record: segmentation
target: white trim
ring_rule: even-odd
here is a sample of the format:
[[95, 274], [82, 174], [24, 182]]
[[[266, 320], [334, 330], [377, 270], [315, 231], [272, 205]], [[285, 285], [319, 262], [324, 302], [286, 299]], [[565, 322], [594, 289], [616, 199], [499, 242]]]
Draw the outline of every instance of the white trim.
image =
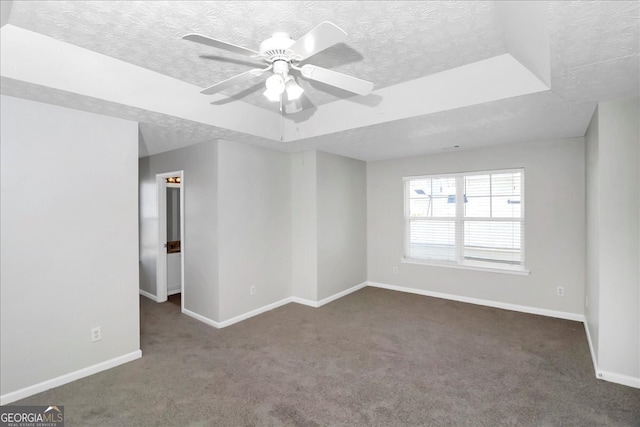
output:
[[[167, 269], [166, 234], [166, 222], [167, 218], [166, 211], [166, 189], [169, 185], [174, 188], [180, 188], [180, 221], [181, 243], [181, 291], [184, 296], [184, 249], [185, 245], [184, 232], [184, 171], [182, 170], [175, 171], [156, 174], [156, 203], [158, 242], [156, 261], [156, 302], [165, 302], [169, 294], [168, 285]], [[168, 184], [165, 178], [177, 176], [181, 178], [181, 184]], [[184, 297], [181, 304], [184, 309]]]
[[502, 268], [483, 267], [469, 264], [470, 263], [461, 264], [453, 262], [439, 262], [405, 257], [400, 260], [401, 263], [413, 264], [437, 267], [451, 268], [469, 270], [490, 272], [525, 276], [530, 274], [530, 270], [526, 269], [514, 269], [506, 267]]
[[403, 179], [405, 181], [419, 179], [444, 178], [449, 177], [454, 177], [471, 175], [478, 174], [510, 173], [523, 172], [525, 167], [517, 167], [515, 168], [502, 169], [476, 170], [468, 170], [459, 172], [445, 173], [436, 174], [418, 175], [404, 176]]
[[368, 282], [368, 286], [410, 293], [462, 302], [520, 312], [564, 319], [568, 320], [584, 322], [585, 318], [583, 314], [573, 313], [519, 305], [488, 300], [443, 293], [424, 290], [385, 284], [374, 282]]
[[234, 317], [221, 322], [219, 322], [219, 328], [223, 328], [255, 316], [274, 309], [289, 303], [292, 302], [292, 297], [288, 297], [281, 300], [261, 307], [240, 315]]
[[292, 297], [288, 297], [281, 300], [261, 307], [251, 311], [220, 322], [215, 321], [199, 314], [193, 312], [187, 309], [183, 309], [182, 313], [204, 323], [219, 329], [223, 328], [271, 310], [292, 302]]
[[169, 296], [182, 293], [180, 288], [172, 290], [168, 290], [167, 295]]
[[335, 300], [345, 296], [349, 294], [359, 290], [367, 286], [369, 282], [364, 282], [357, 285], [337, 293], [333, 295], [323, 299], [317, 302], [317, 307], [320, 307]]
[[315, 301], [298, 297], [291, 297], [291, 302], [293, 302], [311, 307], [318, 308], [335, 300], [343, 297], [349, 294], [359, 290], [367, 286], [369, 282], [364, 282], [347, 289], [330, 296], [319, 301]]
[[139, 294], [155, 302], [157, 302], [157, 300], [156, 296], [148, 292], [141, 289], [139, 289]]
[[598, 365], [595, 350], [591, 336], [591, 334], [586, 317], [585, 315], [584, 326], [585, 330], [589, 347], [591, 355], [594, 372], [597, 378], [598, 371], [597, 367]]
[[181, 310], [184, 310], [185, 306], [185, 236], [185, 223], [186, 219], [185, 212], [185, 175], [184, 170], [180, 170], [181, 183], [180, 184], [180, 225], [181, 247], [181, 281], [180, 285], [181, 299]]
[[623, 385], [631, 387], [640, 389], [640, 377], [635, 377], [617, 373], [601, 370], [596, 370], [596, 378]]
[[221, 328], [220, 323], [201, 315], [191, 311], [183, 308], [182, 313], [197, 320], [214, 327], [217, 328]]
[[291, 297], [291, 302], [296, 303], [303, 305], [309, 306], [314, 308], [318, 308], [318, 302], [316, 301], [293, 296], [295, 297]]
[[364, 282], [355, 286], [330, 296], [319, 301], [315, 301], [297, 297], [288, 297], [248, 312], [220, 322], [215, 321], [186, 309], [181, 310], [183, 313], [204, 323], [219, 329], [223, 328], [274, 309], [292, 302], [316, 308], [320, 307], [333, 301], [365, 287], [370, 282]]
[[77, 380], [115, 367], [142, 357], [141, 349], [136, 351], [75, 371], [32, 385], [13, 392], [7, 393], [0, 397], [0, 405], [5, 405], [33, 395]]
[[167, 299], [167, 274], [166, 223], [166, 177], [173, 176], [175, 173], [160, 173], [156, 175], [156, 206], [157, 228], [156, 268], [156, 303], [165, 302]]

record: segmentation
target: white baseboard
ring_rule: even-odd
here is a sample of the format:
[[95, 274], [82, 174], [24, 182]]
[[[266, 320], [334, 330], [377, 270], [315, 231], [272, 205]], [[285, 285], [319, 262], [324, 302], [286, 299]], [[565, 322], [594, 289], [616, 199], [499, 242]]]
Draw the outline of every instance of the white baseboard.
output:
[[153, 300], [151, 301], [157, 302], [157, 300], [156, 296], [148, 292], [141, 289], [139, 289], [139, 294], [147, 298]]
[[292, 297], [288, 297], [281, 300], [261, 307], [243, 314], [234, 317], [221, 322], [219, 322], [219, 328], [223, 328], [255, 316], [274, 309], [286, 304], [292, 302]]
[[299, 303], [300, 304], [310, 306], [316, 308], [320, 307], [335, 300], [343, 297], [349, 294], [359, 290], [367, 286], [368, 282], [364, 282], [323, 299], [319, 301], [315, 301], [307, 299], [296, 297], [291, 297], [291, 302]]
[[597, 365], [598, 367], [597, 358], [594, 345], [592, 339], [590, 330], [586, 319], [586, 317], [584, 322], [583, 322], [591, 355], [593, 367], [597, 378], [598, 374], [598, 372]]
[[220, 322], [208, 318], [184, 308], [183, 313], [193, 318], [218, 329], [223, 328], [271, 310], [286, 304], [292, 302], [291, 296], [282, 300], [272, 303], [251, 311]]
[[640, 389], [640, 378], [611, 372], [598, 369], [596, 371], [596, 378], [619, 384], [635, 388]]
[[330, 296], [319, 301], [315, 301], [296, 297], [288, 297], [248, 312], [223, 321], [218, 322], [198, 314], [186, 309], [183, 310], [183, 313], [204, 323], [217, 328], [223, 328], [274, 309], [289, 303], [293, 302], [317, 308], [365, 287], [368, 282], [364, 282], [360, 284]]
[[219, 322], [215, 321], [204, 316], [198, 314], [187, 309], [182, 309], [182, 313], [186, 315], [216, 328], [220, 328], [220, 326]]
[[318, 306], [318, 301], [315, 301], [298, 297], [291, 297], [291, 301], [299, 304], [309, 306], [315, 308], [319, 307]]
[[582, 322], [585, 320], [584, 315], [576, 313], [572, 313], [519, 305], [475, 298], [418, 289], [385, 284], [374, 282], [368, 282], [368, 286], [381, 288], [398, 291], [411, 293], [461, 302], [503, 309], [564, 319]]
[[138, 350], [85, 368], [54, 378], [50, 379], [28, 387], [12, 392], [0, 396], [0, 405], [5, 405], [47, 390], [56, 387], [63, 385], [94, 374], [120, 365], [142, 357], [142, 350]]
[[345, 290], [323, 299], [317, 302], [317, 307], [320, 307], [326, 304], [335, 300], [343, 297], [349, 294], [359, 290], [367, 286], [369, 282], [364, 282]]
[[167, 294], [168, 296], [176, 294], [181, 293], [181, 288], [179, 288], [172, 290], [168, 290]]

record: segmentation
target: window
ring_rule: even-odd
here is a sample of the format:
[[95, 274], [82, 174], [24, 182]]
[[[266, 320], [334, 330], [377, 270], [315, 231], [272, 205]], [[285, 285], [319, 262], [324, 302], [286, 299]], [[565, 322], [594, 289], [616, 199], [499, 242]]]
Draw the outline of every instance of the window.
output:
[[517, 271], [524, 271], [524, 169], [493, 171], [413, 177], [405, 177], [405, 259], [410, 262]]

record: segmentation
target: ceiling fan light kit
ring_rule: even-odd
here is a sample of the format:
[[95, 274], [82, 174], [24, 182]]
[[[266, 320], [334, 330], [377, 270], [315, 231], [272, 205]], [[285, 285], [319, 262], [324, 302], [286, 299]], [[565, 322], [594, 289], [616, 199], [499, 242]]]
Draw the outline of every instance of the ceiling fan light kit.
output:
[[283, 93], [285, 88], [285, 84], [283, 79], [281, 75], [277, 74], [274, 74], [267, 78], [265, 83], [266, 91], [275, 94], [279, 95]]
[[284, 109], [288, 113], [300, 111], [302, 107], [299, 99], [304, 91], [290, 74], [291, 70], [296, 72], [306, 79], [316, 81], [342, 89], [363, 96], [369, 94], [373, 88], [373, 83], [331, 70], [308, 64], [298, 67], [299, 63], [335, 44], [342, 42], [348, 34], [333, 23], [326, 21], [320, 24], [296, 41], [290, 38], [289, 34], [282, 32], [277, 32], [261, 43], [259, 52], [246, 48], [198, 34], [183, 35], [183, 39], [226, 50], [235, 53], [247, 56], [265, 63], [268, 67], [261, 69], [254, 69], [235, 76], [202, 90], [201, 93], [209, 95], [219, 92], [227, 88], [262, 76], [269, 71], [273, 73], [266, 79], [264, 96], [271, 101], [282, 101], [282, 95], [286, 92], [287, 100], [291, 106]]
[[299, 99], [304, 91], [296, 82], [292, 76], [289, 76], [287, 80], [285, 85], [285, 89], [287, 93], [287, 97], [290, 101]]

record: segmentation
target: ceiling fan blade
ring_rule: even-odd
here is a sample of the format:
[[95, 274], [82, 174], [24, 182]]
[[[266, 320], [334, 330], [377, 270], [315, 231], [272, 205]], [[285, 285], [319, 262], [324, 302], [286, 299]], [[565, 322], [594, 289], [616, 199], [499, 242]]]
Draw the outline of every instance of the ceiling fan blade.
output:
[[208, 95], [214, 94], [243, 82], [251, 80], [258, 77], [262, 76], [266, 71], [271, 69], [271, 67], [268, 67], [264, 69], [253, 69], [235, 76], [213, 85], [207, 88], [203, 89], [200, 93]]
[[183, 39], [206, 45], [214, 47], [247, 56], [252, 56], [259, 55], [259, 52], [219, 40], [208, 37], [203, 35], [197, 34], [187, 34], [182, 37]]
[[348, 91], [365, 96], [371, 92], [374, 86], [372, 82], [364, 80], [314, 65], [307, 64], [299, 68], [295, 68], [301, 71], [302, 76], [308, 79], [318, 81]]
[[324, 21], [296, 41], [289, 49], [295, 53], [297, 61], [302, 61], [312, 56], [329, 47], [345, 40], [347, 36], [347, 33], [331, 22]]

